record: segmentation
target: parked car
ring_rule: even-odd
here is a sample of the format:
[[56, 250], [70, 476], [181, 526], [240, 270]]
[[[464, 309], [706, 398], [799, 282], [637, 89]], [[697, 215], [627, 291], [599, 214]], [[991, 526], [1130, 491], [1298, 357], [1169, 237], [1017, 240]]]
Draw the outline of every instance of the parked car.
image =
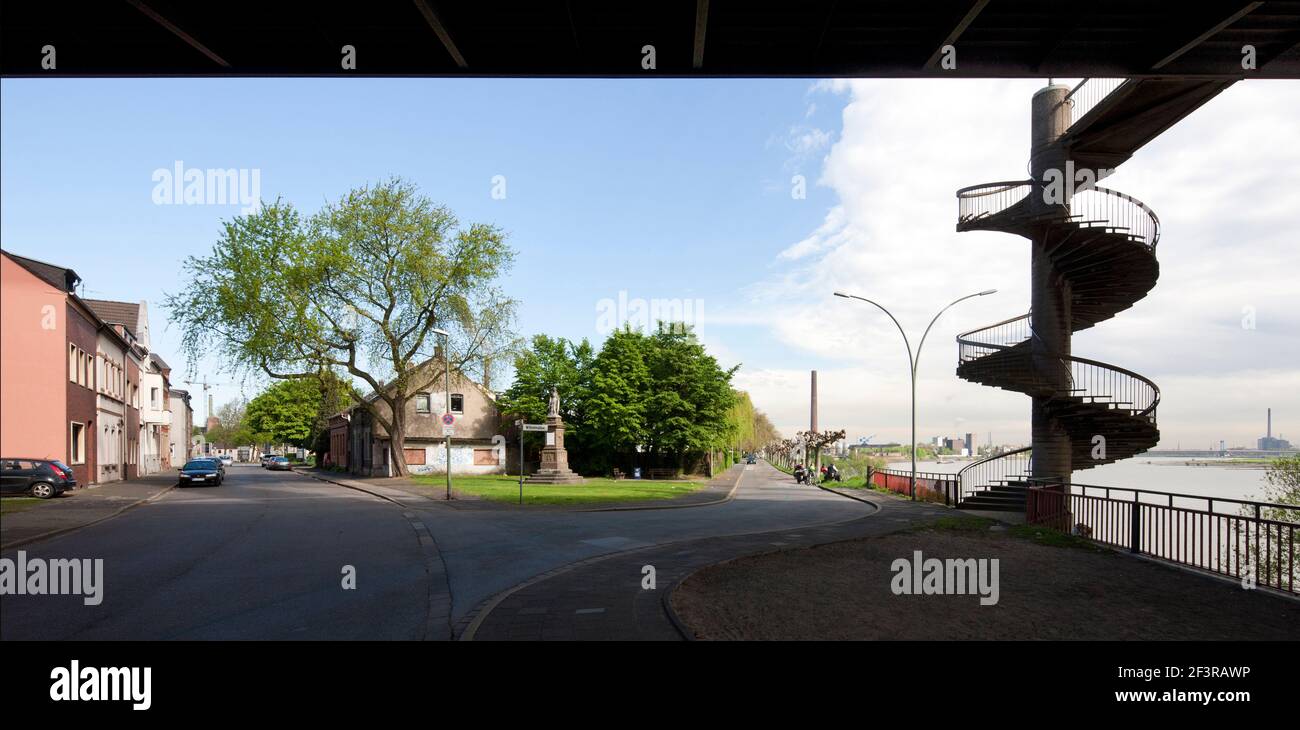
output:
[[212, 462], [216, 467], [223, 479], [225, 476], [225, 466], [220, 458], [216, 456], [206, 456], [204, 457], [197, 457], [192, 460], [203, 460]]
[[216, 457], [219, 461], [223, 467], [233, 466], [234, 462], [233, 458], [227, 455], [223, 455]]
[[267, 467], [270, 460], [274, 459], [276, 456], [275, 454], [267, 453], [263, 453], [260, 458], [260, 463], [263, 468]]
[[270, 470], [291, 470], [292, 466], [288, 459], [283, 456], [274, 456], [267, 463], [266, 468]]
[[7, 495], [26, 494], [43, 499], [51, 498], [77, 486], [71, 467], [57, 460], [31, 459], [19, 458], [15, 459], [5, 458], [0, 460], [0, 493]]
[[218, 460], [204, 458], [190, 460], [180, 469], [179, 482], [180, 486], [199, 484], [220, 486], [225, 478]]

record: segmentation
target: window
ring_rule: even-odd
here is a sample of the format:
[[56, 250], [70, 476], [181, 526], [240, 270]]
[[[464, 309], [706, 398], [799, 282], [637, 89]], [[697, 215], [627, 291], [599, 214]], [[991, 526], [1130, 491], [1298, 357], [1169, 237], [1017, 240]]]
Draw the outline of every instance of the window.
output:
[[430, 395], [427, 393], [418, 393], [416, 396], [416, 413], [430, 413], [431, 411]]
[[407, 465], [426, 465], [426, 450], [423, 449], [403, 448], [405, 459]]
[[463, 394], [457, 394], [454, 393], [450, 395], [451, 400], [451, 413], [464, 413], [464, 398]]
[[70, 425], [70, 459], [72, 464], [81, 464], [85, 462], [85, 429], [84, 424], [73, 422]]
[[74, 383], [78, 382], [79, 359], [76, 346], [69, 343], [69, 380]]

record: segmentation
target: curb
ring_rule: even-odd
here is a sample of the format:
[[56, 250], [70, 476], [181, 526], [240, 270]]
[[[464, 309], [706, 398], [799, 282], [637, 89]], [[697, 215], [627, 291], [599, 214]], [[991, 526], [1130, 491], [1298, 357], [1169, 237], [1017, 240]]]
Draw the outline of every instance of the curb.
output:
[[[682, 504], [596, 507], [579, 509], [559, 510], [552, 511], [578, 513], [680, 509], [697, 507], [712, 506], [732, 501], [745, 473], [742, 469], [739, 476], [725, 497], [706, 502]], [[389, 497], [369, 490], [363, 487], [345, 483], [326, 478], [310, 472], [295, 469], [294, 472], [317, 480], [362, 492], [400, 506], [408, 506]], [[407, 492], [403, 492], [414, 498], [439, 503], [444, 500], [435, 500], [425, 496]]]
[[574, 512], [610, 512], [679, 509], [710, 506], [727, 503], [732, 500], [746, 472], [742, 469], [734, 484], [724, 497], [711, 501], [686, 504], [649, 505], [639, 506], [617, 506], [609, 507], [568, 510]]
[[[309, 472], [294, 469], [293, 472], [312, 479], [326, 483], [332, 484], [364, 493], [369, 495], [386, 501], [400, 507], [410, 507], [390, 497], [370, 490], [363, 487], [350, 484], [325, 478]], [[411, 494], [411, 496], [417, 499], [424, 499], [428, 501], [435, 501], [428, 498], [417, 495]]]
[[16, 540], [0, 545], [0, 550], [6, 550], [63, 535], [98, 524], [116, 517], [129, 510], [144, 504], [156, 501], [174, 489], [178, 486], [174, 484], [155, 494], [124, 506], [109, 514], [86, 523], [57, 529], [29, 537]]

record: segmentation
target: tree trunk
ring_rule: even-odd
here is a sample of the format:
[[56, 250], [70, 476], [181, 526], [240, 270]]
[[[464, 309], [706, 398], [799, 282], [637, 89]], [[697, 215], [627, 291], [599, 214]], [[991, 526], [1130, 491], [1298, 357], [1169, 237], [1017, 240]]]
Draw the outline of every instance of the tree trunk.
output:
[[394, 397], [392, 404], [393, 413], [391, 418], [392, 428], [389, 433], [389, 437], [393, 476], [408, 476], [408, 471], [404, 453], [405, 431], [405, 398]]

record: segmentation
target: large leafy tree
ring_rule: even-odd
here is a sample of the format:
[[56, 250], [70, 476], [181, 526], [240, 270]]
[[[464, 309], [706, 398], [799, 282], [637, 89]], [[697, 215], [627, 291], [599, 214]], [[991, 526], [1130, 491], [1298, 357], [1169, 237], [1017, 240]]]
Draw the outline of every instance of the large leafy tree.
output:
[[326, 428], [329, 415], [343, 409], [349, 403], [340, 379], [327, 377], [319, 381], [304, 379], [287, 380], [274, 383], [250, 402], [246, 410], [247, 427], [256, 433], [265, 434], [267, 440], [307, 448], [314, 446], [318, 435]]
[[647, 361], [649, 342], [641, 333], [626, 329], [612, 332], [591, 364], [590, 384], [584, 405], [589, 431], [588, 443], [607, 452], [628, 451], [643, 443], [646, 435], [647, 406], [651, 388], [650, 370]]
[[739, 366], [724, 371], [687, 326], [661, 323], [656, 332], [648, 337], [647, 365], [650, 373], [651, 390], [646, 401], [645, 442], [649, 451], [670, 453], [680, 459], [689, 451], [702, 451], [724, 445], [730, 440], [734, 427], [729, 417], [735, 396], [729, 382]]
[[500, 395], [499, 402], [503, 413], [539, 424], [547, 416], [550, 393], [553, 388], [559, 390], [561, 402], [561, 415], [570, 431], [580, 431], [583, 419], [582, 407], [588, 374], [593, 355], [592, 347], [587, 340], [577, 343], [544, 335], [538, 335], [533, 338], [529, 347], [516, 353], [514, 361], [515, 376], [511, 387]]
[[[319, 386], [335, 372], [344, 374], [350, 399], [367, 409], [388, 435], [394, 471], [405, 475], [404, 445], [406, 405], [414, 395], [440, 381], [446, 368], [472, 378], [517, 345], [510, 332], [516, 306], [495, 284], [515, 258], [499, 229], [485, 224], [462, 226], [449, 209], [433, 203], [408, 182], [397, 178], [356, 189], [307, 218], [280, 200], [228, 222], [209, 256], [187, 258], [184, 268], [185, 289], [166, 298], [170, 315], [183, 329], [183, 344], [193, 362], [214, 354], [232, 370], [278, 379], [313, 381]], [[437, 328], [448, 332], [446, 351], [435, 357]]]

